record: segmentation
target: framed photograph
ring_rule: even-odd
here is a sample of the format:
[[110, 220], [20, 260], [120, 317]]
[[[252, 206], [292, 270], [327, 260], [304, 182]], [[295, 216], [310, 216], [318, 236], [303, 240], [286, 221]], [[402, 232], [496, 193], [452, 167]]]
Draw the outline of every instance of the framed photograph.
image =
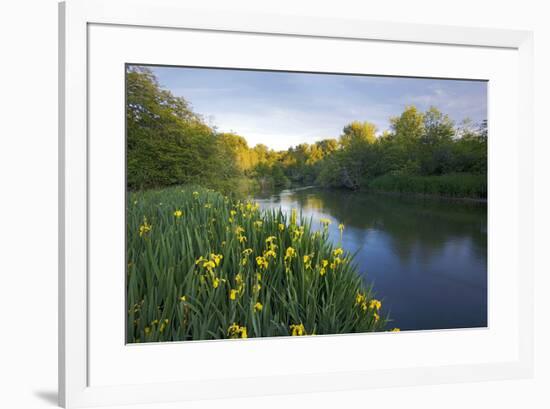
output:
[[189, 10], [176, 0], [110, 1], [71, 0], [60, 4], [60, 371], [60, 405], [71, 407], [155, 402], [530, 377], [532, 370], [532, 36], [530, 32], [272, 15], [248, 15]]

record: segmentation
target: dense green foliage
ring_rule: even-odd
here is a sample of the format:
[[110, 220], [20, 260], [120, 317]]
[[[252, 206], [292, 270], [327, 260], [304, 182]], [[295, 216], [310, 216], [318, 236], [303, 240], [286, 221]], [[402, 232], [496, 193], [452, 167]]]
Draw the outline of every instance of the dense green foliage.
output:
[[[344, 127], [344, 133], [340, 138], [340, 148], [322, 160], [316, 182], [322, 186], [337, 187], [344, 187], [352, 189], [369, 188], [387, 191], [394, 187], [401, 192], [429, 193], [446, 195], [448, 191], [469, 196], [472, 175], [476, 175], [480, 188], [473, 194], [477, 197], [485, 194], [487, 163], [487, 135], [485, 122], [477, 130], [470, 124], [466, 123], [460, 128], [455, 128], [453, 122], [434, 107], [423, 113], [411, 106], [406, 108], [401, 116], [391, 119], [391, 131], [385, 133], [375, 139], [364, 137], [349, 138]], [[452, 186], [443, 186], [450, 181]]]
[[[390, 190], [394, 186], [401, 192], [429, 193], [486, 197], [487, 133], [486, 121], [477, 126], [466, 122], [456, 127], [452, 120], [434, 107], [422, 112], [413, 106], [408, 106], [401, 115], [391, 119], [391, 129], [379, 135], [373, 123], [356, 121], [344, 126], [342, 133], [337, 138], [321, 140], [312, 144], [300, 144], [283, 151], [273, 151], [262, 145], [248, 146], [244, 137], [235, 134], [218, 132], [192, 111], [187, 101], [161, 88], [152, 73], [147, 69], [131, 67], [127, 73], [127, 143], [128, 187], [132, 190], [192, 183], [225, 191], [235, 190], [240, 181], [248, 180], [263, 188], [311, 184], [337, 188]], [[475, 178], [477, 187], [471, 186]]]
[[487, 181], [485, 175], [465, 174], [450, 174], [438, 176], [427, 176], [391, 175], [387, 174], [379, 177], [370, 182], [369, 187], [377, 191], [386, 192], [406, 193], [432, 195], [439, 195], [448, 197], [469, 198], [487, 198]]
[[132, 189], [139, 189], [183, 183], [200, 183], [215, 187], [221, 188], [238, 175], [233, 153], [201, 118], [192, 112], [187, 102], [182, 98], [175, 97], [168, 91], [162, 90], [151, 72], [146, 69], [132, 68], [127, 73], [127, 184]]
[[281, 211], [262, 211], [252, 202], [235, 201], [211, 190], [174, 187], [164, 189], [129, 193], [127, 208], [128, 319], [127, 342], [143, 342], [300, 335], [351, 333], [384, 330], [387, 320], [381, 312], [381, 303], [374, 299], [370, 288], [365, 287], [351, 255], [328, 240], [327, 225], [312, 226], [310, 221], [300, 219], [294, 211], [289, 217]]

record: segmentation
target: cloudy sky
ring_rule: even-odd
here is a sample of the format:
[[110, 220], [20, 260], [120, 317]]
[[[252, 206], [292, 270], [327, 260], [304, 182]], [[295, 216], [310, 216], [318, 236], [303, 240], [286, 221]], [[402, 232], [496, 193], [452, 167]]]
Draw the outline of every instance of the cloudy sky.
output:
[[433, 104], [457, 122], [467, 118], [477, 123], [487, 118], [487, 83], [479, 81], [447, 80], [386, 77], [294, 73], [171, 67], [151, 67], [162, 87], [169, 89], [173, 94], [183, 97], [190, 103], [194, 111], [200, 114], [221, 132], [234, 132], [246, 138], [250, 147], [262, 143], [278, 151], [305, 142], [310, 143], [330, 137], [338, 137], [346, 124], [354, 120], [369, 121], [376, 124], [380, 132], [389, 128], [389, 118], [400, 114], [406, 105], [415, 105], [423, 111]]

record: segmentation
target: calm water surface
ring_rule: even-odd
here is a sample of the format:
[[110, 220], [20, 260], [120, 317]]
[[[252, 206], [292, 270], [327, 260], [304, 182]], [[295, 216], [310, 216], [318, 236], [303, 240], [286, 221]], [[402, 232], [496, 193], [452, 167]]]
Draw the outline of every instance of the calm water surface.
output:
[[314, 226], [320, 227], [319, 218], [331, 218], [330, 236], [335, 244], [339, 242], [338, 223], [345, 224], [343, 247], [355, 254], [355, 260], [365, 280], [374, 284], [374, 289], [394, 321], [389, 325], [403, 329], [431, 329], [481, 327], [487, 326], [487, 208], [485, 203], [466, 202], [427, 198], [414, 198], [309, 188], [302, 188], [282, 191], [274, 194], [256, 194], [255, 199], [263, 209], [279, 208], [288, 213], [295, 207], [306, 218], [312, 218]]

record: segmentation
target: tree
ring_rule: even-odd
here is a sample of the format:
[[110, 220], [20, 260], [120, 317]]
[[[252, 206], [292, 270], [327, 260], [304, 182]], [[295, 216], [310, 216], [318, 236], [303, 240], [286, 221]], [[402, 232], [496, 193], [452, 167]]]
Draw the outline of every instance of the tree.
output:
[[235, 165], [241, 174], [243, 174], [253, 168], [258, 162], [258, 158], [256, 154], [250, 150], [245, 138], [233, 133], [221, 133], [219, 136], [221, 143], [228, 148], [235, 161]]
[[400, 116], [390, 118], [390, 122], [393, 133], [398, 140], [409, 142], [413, 142], [420, 139], [424, 132], [424, 115], [414, 106], [407, 106], [404, 111]]
[[340, 144], [344, 149], [361, 143], [366, 143], [373, 144], [376, 140], [376, 136], [377, 128], [373, 123], [367, 122], [354, 121], [347, 125], [343, 129], [343, 133], [340, 137]]
[[448, 116], [443, 114], [436, 108], [432, 106], [424, 114], [424, 131], [420, 139], [422, 146], [419, 153], [420, 163], [420, 173], [427, 175], [439, 175], [450, 171], [452, 167], [452, 141], [455, 134], [454, 123]]
[[434, 145], [443, 142], [450, 142], [455, 134], [454, 123], [448, 116], [443, 114], [436, 108], [432, 106], [425, 112], [423, 117], [424, 121], [424, 131], [421, 137], [421, 142], [430, 145]]
[[129, 189], [139, 189], [187, 183], [195, 183], [218, 188], [235, 176], [236, 167], [230, 153], [212, 129], [204, 123], [201, 117], [193, 112], [185, 99], [175, 96], [168, 91], [161, 88], [151, 70], [144, 68], [129, 67], [126, 74], [127, 88], [127, 103], [126, 108], [127, 130], [127, 184]]

